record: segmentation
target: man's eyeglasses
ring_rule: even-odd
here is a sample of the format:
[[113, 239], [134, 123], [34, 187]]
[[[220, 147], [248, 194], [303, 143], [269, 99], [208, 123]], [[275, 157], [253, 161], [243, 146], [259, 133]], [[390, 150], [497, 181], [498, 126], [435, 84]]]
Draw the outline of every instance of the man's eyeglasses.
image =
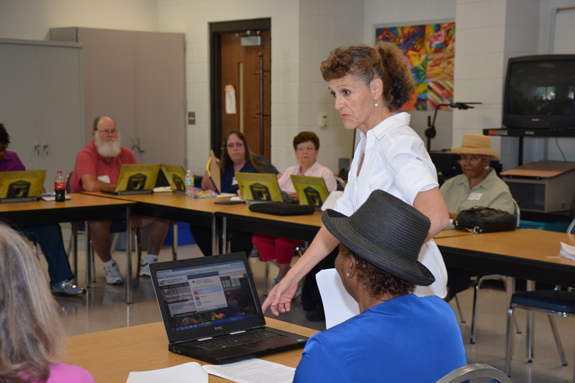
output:
[[297, 149], [299, 151], [305, 151], [303, 150], [311, 151], [315, 150], [315, 147], [310, 145], [311, 146], [304, 147], [306, 146], [298, 146]]
[[233, 149], [234, 147], [239, 148], [240, 148], [244, 147], [244, 143], [242, 142], [239, 142], [235, 143], [231, 143], [227, 144], [227, 148], [229, 149]]
[[479, 156], [473, 155], [469, 156], [460, 156], [459, 160], [458, 158], [458, 163], [460, 164], [465, 162], [469, 162], [476, 163], [478, 162], [486, 156], [483, 155]]
[[119, 132], [116, 130], [99, 130], [98, 128], [98, 132], [99, 132], [105, 135], [115, 135]]

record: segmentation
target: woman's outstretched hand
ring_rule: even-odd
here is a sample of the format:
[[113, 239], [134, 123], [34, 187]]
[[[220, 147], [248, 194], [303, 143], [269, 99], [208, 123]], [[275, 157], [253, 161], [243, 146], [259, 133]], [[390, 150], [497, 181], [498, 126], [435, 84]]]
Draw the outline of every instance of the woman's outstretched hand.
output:
[[290, 278], [286, 275], [270, 292], [267, 298], [262, 305], [262, 312], [265, 312], [269, 306], [273, 314], [277, 316], [281, 313], [289, 312], [291, 308], [291, 302], [298, 287], [298, 282], [293, 279], [295, 278]]

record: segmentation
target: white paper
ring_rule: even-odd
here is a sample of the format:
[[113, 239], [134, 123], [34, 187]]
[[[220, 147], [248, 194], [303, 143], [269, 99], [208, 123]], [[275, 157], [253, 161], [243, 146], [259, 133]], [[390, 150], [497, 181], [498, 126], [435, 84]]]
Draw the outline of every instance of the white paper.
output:
[[[45, 201], [55, 201], [55, 192], [50, 192], [52, 193], [47, 193], [41, 194], [41, 199]], [[65, 198], [66, 200], [70, 200], [72, 199], [70, 195], [66, 194]]]
[[204, 365], [203, 369], [210, 374], [218, 376], [239, 383], [289, 383], [293, 382], [295, 372], [295, 368], [286, 366], [279, 364], [255, 358], [234, 363], [219, 365]]
[[335, 268], [331, 269], [325, 269], [316, 274], [316, 278], [323, 304], [326, 320], [326, 328], [330, 328], [338, 324], [343, 322], [352, 317], [359, 314], [359, 305], [345, 289], [340, 277]]
[[103, 175], [105, 176], [99, 176], [96, 178], [100, 181], [107, 183], [111, 183], [110, 179], [108, 175]]
[[130, 372], [129, 376], [126, 383], [156, 383], [160, 382], [165, 383], [187, 383], [191, 382], [198, 383], [208, 383], [209, 378], [207, 373], [198, 362], [190, 362], [184, 364], [163, 369], [139, 372]]
[[562, 256], [574, 261], [575, 261], [575, 246], [568, 245], [560, 241], [561, 245], [561, 249], [559, 254]]
[[155, 193], [172, 192], [172, 190], [171, 186], [163, 186], [161, 187], [154, 187], [153, 192]]
[[237, 197], [237, 194], [235, 193], [221, 193], [215, 198], [222, 198], [233, 197]]

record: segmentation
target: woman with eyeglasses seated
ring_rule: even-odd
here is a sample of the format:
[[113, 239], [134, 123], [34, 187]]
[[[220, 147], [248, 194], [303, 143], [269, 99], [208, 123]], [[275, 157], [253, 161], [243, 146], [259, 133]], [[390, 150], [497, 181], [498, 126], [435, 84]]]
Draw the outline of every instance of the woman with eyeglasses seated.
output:
[[[489, 167], [492, 159], [499, 159], [500, 153], [491, 148], [491, 137], [477, 134], [465, 134], [462, 139], [462, 145], [458, 148], [451, 147], [452, 152], [460, 155], [459, 163], [463, 173], [448, 180], [439, 188], [445, 202], [451, 219], [456, 219], [459, 212], [477, 206], [495, 208], [506, 211], [511, 214], [515, 214], [515, 206], [508, 185], [498, 177], [494, 169]], [[469, 286], [470, 274], [464, 271], [448, 267], [448, 294], [445, 300], [450, 301], [458, 292], [466, 290]]]
[[435, 278], [428, 268], [418, 261], [418, 256], [427, 236], [430, 226], [430, 219], [410, 205], [382, 190], [375, 190], [358, 210], [348, 217], [334, 210], [325, 210], [322, 215], [323, 226], [340, 242], [340, 250], [335, 262], [335, 267], [345, 289], [358, 304], [360, 313], [344, 322], [315, 335], [307, 342], [295, 374], [294, 383], [307, 382], [406, 382], [433, 383], [452, 371], [467, 364], [464, 345], [455, 314], [448, 304], [436, 295], [420, 297], [413, 294], [416, 285], [429, 286]]
[[48, 283], [36, 257], [36, 253], [27, 240], [14, 230], [0, 223], [0, 382], [21, 383], [95, 383], [94, 379], [90, 373], [82, 368], [61, 363], [65, 334], [57, 310], [57, 304], [51, 294]]
[[[337, 186], [335, 178], [331, 170], [321, 165], [317, 161], [317, 157], [319, 153], [320, 142], [318, 136], [313, 132], [301, 132], [293, 138], [293, 145], [296, 157], [300, 165], [289, 167], [278, 181], [281, 189], [289, 192], [290, 199], [297, 200], [297, 195], [291, 179], [291, 175], [301, 175], [315, 177], [322, 177], [325, 181], [328, 191], [336, 190]], [[260, 254], [261, 258], [264, 262], [271, 261], [278, 266], [279, 270], [275, 281], [278, 282], [286, 275], [289, 270], [295, 247], [304, 242], [296, 240], [260, 234], [254, 234], [252, 238], [253, 244]]]
[[[224, 149], [222, 158], [219, 164], [221, 172], [221, 190], [218, 192], [227, 193], [238, 193], [239, 186], [235, 176], [236, 172], [247, 173], [271, 173], [279, 175], [277, 169], [265, 158], [252, 153], [249, 147], [246, 137], [239, 131], [235, 130], [231, 130], [226, 136], [224, 140]], [[212, 255], [212, 236], [211, 229], [190, 225], [190, 230], [199, 247], [205, 255]], [[252, 235], [248, 233], [235, 231], [231, 233], [231, 252], [242, 251], [249, 255], [253, 247], [252, 242]], [[202, 189], [216, 191], [216, 188], [206, 171], [202, 179]]]

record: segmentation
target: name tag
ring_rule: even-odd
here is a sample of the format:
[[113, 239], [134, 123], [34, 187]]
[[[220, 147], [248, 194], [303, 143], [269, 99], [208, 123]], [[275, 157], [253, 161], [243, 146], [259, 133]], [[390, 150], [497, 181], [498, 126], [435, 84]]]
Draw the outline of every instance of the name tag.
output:
[[98, 180], [106, 183], [111, 183], [110, 180], [109, 176], [107, 175], [103, 175], [105, 176], [101, 176], [97, 177]]
[[474, 192], [469, 195], [468, 200], [480, 200], [482, 196], [483, 193], [478, 193]]
[[232, 182], [232, 186], [234, 185], [238, 185], [238, 182], [235, 176], [234, 175]]

